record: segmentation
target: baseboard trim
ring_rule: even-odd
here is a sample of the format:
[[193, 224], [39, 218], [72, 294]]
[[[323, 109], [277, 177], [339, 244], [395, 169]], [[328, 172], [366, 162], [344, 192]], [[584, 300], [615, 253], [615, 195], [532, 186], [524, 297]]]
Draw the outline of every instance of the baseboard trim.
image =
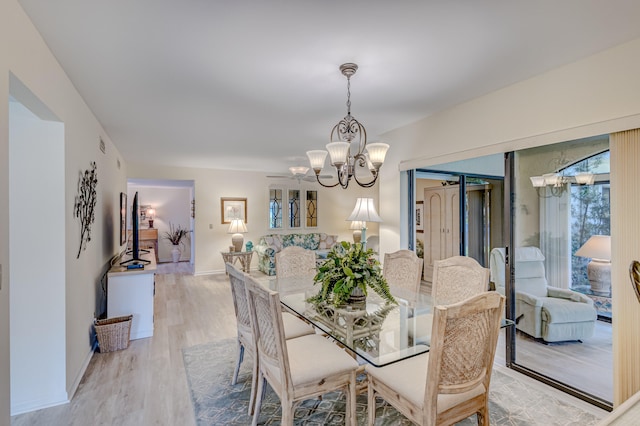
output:
[[81, 381], [96, 350], [98, 345], [97, 339], [95, 339], [93, 344], [84, 359], [83, 364], [79, 372], [76, 376], [73, 382], [67, 392], [69, 396], [69, 401], [72, 399], [79, 386], [80, 381]]

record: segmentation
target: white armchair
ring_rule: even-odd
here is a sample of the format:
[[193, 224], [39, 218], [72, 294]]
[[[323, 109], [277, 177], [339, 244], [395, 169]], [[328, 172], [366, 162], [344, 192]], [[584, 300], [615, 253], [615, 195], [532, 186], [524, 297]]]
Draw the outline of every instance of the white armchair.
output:
[[[521, 247], [515, 249], [515, 285], [516, 325], [517, 329], [535, 338], [540, 338], [547, 342], [581, 340], [592, 336], [597, 318], [597, 313], [590, 298], [583, 294], [567, 289], [558, 288], [548, 285], [545, 274], [544, 261], [545, 257], [537, 247]], [[490, 264], [491, 278], [499, 292], [505, 294], [505, 248], [496, 248], [491, 251]]]

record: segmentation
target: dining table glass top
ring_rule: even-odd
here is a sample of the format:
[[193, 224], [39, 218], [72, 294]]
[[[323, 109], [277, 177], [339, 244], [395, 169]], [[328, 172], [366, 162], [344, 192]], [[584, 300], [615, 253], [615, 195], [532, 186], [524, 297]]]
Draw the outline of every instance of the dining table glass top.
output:
[[312, 296], [316, 295], [321, 286], [313, 286], [313, 276], [306, 277], [274, 278], [266, 279], [265, 284], [271, 289], [279, 292], [281, 303], [285, 309], [303, 318], [337, 341], [347, 349], [372, 365], [379, 367], [430, 351], [429, 347], [432, 319], [432, 311], [431, 296], [424, 294], [416, 294], [400, 288], [390, 288], [397, 304], [389, 304], [373, 291], [368, 292], [365, 308], [356, 308], [351, 306], [337, 307], [323, 303], [318, 304], [306, 301]]

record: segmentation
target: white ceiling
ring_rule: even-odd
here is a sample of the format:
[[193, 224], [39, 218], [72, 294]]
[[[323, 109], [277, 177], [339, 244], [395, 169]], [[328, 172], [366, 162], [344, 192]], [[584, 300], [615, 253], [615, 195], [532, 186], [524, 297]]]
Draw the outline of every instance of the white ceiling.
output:
[[640, 36], [640, 0], [451, 0], [447, 1], [309, 0], [180, 0], [19, 0], [74, 84], [126, 160], [178, 166], [284, 172], [295, 163], [307, 164], [305, 151], [324, 147], [334, 124], [346, 114], [346, 80], [337, 69], [342, 62], [356, 62], [360, 68], [352, 80], [352, 114], [366, 126], [370, 142], [383, 133], [433, 113]]

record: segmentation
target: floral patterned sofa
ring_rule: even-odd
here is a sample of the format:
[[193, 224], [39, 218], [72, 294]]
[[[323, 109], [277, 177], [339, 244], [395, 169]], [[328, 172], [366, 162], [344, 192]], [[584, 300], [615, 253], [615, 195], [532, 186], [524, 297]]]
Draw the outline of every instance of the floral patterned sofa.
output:
[[320, 258], [326, 257], [326, 253], [335, 245], [338, 240], [338, 235], [329, 235], [325, 233], [311, 233], [305, 234], [296, 233], [292, 234], [271, 234], [260, 237], [258, 244], [254, 246], [254, 251], [258, 258], [258, 269], [268, 275], [275, 275], [275, 254], [286, 247], [294, 245], [310, 250], [316, 251], [316, 256]]

